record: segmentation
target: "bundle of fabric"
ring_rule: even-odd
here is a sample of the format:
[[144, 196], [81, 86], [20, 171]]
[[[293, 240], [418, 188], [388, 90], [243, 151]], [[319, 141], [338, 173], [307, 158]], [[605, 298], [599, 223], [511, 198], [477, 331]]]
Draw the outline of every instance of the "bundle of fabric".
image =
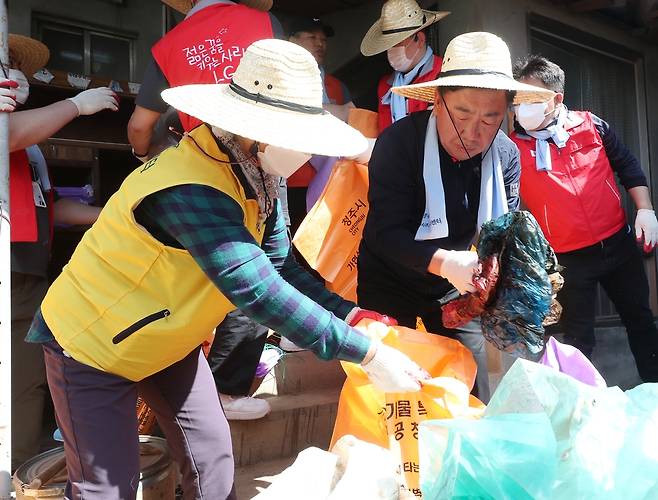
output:
[[457, 328], [463, 326], [473, 319], [481, 315], [493, 297], [493, 293], [499, 276], [499, 265], [497, 255], [492, 255], [485, 259], [477, 273], [474, 275], [473, 284], [475, 288], [475, 292], [466, 295], [450, 302], [443, 306], [442, 311], [443, 325], [449, 328]]
[[465, 324], [473, 318], [480, 316], [484, 336], [498, 348], [517, 356], [536, 360], [544, 349], [544, 325], [556, 322], [559, 317], [560, 308], [554, 300], [556, 294], [563, 282], [559, 273], [560, 267], [554, 252], [548, 243], [534, 217], [526, 211], [508, 213], [484, 224], [481, 229], [477, 252], [482, 265], [481, 270], [474, 278], [475, 293], [460, 298], [443, 306], [443, 320], [445, 325], [454, 328]]

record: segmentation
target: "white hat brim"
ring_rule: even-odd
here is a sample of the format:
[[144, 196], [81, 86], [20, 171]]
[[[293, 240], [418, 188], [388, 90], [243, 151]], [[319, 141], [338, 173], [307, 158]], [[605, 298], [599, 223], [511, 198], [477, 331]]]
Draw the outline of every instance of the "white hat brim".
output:
[[164, 90], [161, 95], [164, 101], [180, 111], [221, 129], [262, 143], [311, 154], [331, 156], [353, 156], [365, 151], [369, 145], [366, 138], [358, 131], [327, 112], [320, 114], [311, 114], [279, 108], [268, 104], [258, 103], [238, 95], [231, 91], [228, 84], [197, 84], [176, 87]]
[[472, 75], [455, 75], [440, 77], [433, 81], [391, 88], [393, 92], [404, 97], [430, 102], [434, 101], [436, 87], [461, 87], [496, 90], [515, 91], [514, 105], [547, 101], [555, 96], [554, 91], [522, 83], [504, 75], [494, 74], [474, 74]]
[[415, 29], [398, 33], [386, 34], [382, 34], [382, 21], [381, 17], [372, 25], [362, 40], [360, 48], [361, 52], [364, 56], [372, 56], [388, 50], [404, 40], [447, 16], [451, 12], [443, 11], [432, 11], [422, 10], [427, 19], [423, 25]]

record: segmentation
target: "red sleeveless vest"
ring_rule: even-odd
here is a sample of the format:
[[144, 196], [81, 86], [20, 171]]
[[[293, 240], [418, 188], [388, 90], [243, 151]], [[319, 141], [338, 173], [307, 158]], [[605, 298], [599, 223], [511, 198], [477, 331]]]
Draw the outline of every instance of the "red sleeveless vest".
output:
[[583, 121], [568, 128], [570, 137], [565, 147], [560, 149], [552, 142], [550, 143], [552, 171], [536, 171], [535, 139], [513, 133], [509, 136], [519, 148], [522, 172], [520, 186], [522, 200], [535, 217], [549, 242], [557, 253], [572, 251], [595, 244], [619, 231], [626, 223], [626, 219], [612, 169], [600, 136], [588, 112], [569, 112]]
[[[218, 4], [204, 8], [179, 24], [153, 46], [152, 54], [171, 87], [189, 84], [215, 83], [229, 83], [247, 47], [257, 40], [274, 37], [269, 13], [255, 10], [242, 5]], [[197, 119], [179, 112], [180, 120], [186, 132], [202, 123]]]
[[[10, 242], [38, 242], [38, 224], [33, 192], [31, 168], [26, 150], [24, 149], [10, 153], [10, 213], [11, 221]], [[50, 224], [51, 240], [52, 242], [53, 218], [53, 207], [54, 199], [52, 190], [48, 193], [44, 193], [48, 207]]]

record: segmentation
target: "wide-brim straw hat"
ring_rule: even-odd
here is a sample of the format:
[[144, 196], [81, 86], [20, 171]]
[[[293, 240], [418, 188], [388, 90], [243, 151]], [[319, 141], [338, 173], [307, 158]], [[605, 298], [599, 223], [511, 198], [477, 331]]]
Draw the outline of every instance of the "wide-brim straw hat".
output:
[[46, 65], [50, 56], [49, 48], [41, 42], [32, 38], [26, 36], [15, 34], [8, 34], [8, 42], [10, 59], [17, 68], [27, 76], [31, 76]]
[[367, 147], [367, 141], [361, 133], [327, 112], [322, 107], [323, 86], [319, 67], [310, 52], [294, 43], [272, 39], [265, 39], [253, 43], [246, 50], [235, 72], [231, 84], [187, 85], [164, 90], [161, 95], [164, 101], [179, 110], [221, 129], [259, 142], [306, 153], [333, 156], [351, 156], [363, 152]]
[[[165, 4], [186, 15], [192, 7], [192, 0], [160, 0]], [[262, 11], [269, 11], [273, 5], [273, 0], [240, 0], [240, 4]]]
[[463, 87], [498, 90], [515, 91], [514, 104], [544, 102], [554, 97], [555, 93], [543, 88], [521, 83], [513, 79], [511, 56], [507, 44], [496, 35], [485, 32], [473, 32], [460, 35], [451, 40], [446, 49], [440, 75], [433, 81], [392, 88], [393, 92], [405, 97], [430, 102], [434, 101], [436, 89], [440, 87]]
[[380, 18], [373, 24], [364, 37], [361, 43], [361, 53], [366, 56], [372, 56], [387, 50], [420, 31], [450, 14], [446, 11], [434, 11], [422, 10], [415, 0], [388, 0], [383, 5]]

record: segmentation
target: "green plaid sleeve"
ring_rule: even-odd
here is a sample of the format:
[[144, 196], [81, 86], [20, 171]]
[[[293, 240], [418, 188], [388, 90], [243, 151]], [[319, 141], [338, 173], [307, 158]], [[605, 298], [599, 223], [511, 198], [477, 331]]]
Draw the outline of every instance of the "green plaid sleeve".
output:
[[[294, 280], [300, 288], [308, 292], [307, 296], [283, 278], [277, 271], [265, 252], [248, 231], [243, 222], [244, 214], [239, 205], [227, 195], [208, 186], [194, 185], [181, 185], [161, 191], [146, 198], [140, 205], [141, 211], [155, 223], [163, 233], [167, 233], [189, 251], [199, 265], [218, 288], [234, 305], [255, 321], [276, 331], [301, 346], [311, 350], [322, 359], [340, 359], [360, 363], [370, 347], [370, 339], [338, 318], [336, 314], [345, 316], [352, 305], [313, 285], [305, 277]], [[289, 259], [290, 245], [282, 241], [279, 228], [282, 218], [278, 209], [273, 221], [267, 221], [274, 226], [265, 244], [276, 260], [284, 259], [280, 267], [288, 277], [298, 269]], [[336, 312], [331, 312], [312, 300], [323, 302]]]

